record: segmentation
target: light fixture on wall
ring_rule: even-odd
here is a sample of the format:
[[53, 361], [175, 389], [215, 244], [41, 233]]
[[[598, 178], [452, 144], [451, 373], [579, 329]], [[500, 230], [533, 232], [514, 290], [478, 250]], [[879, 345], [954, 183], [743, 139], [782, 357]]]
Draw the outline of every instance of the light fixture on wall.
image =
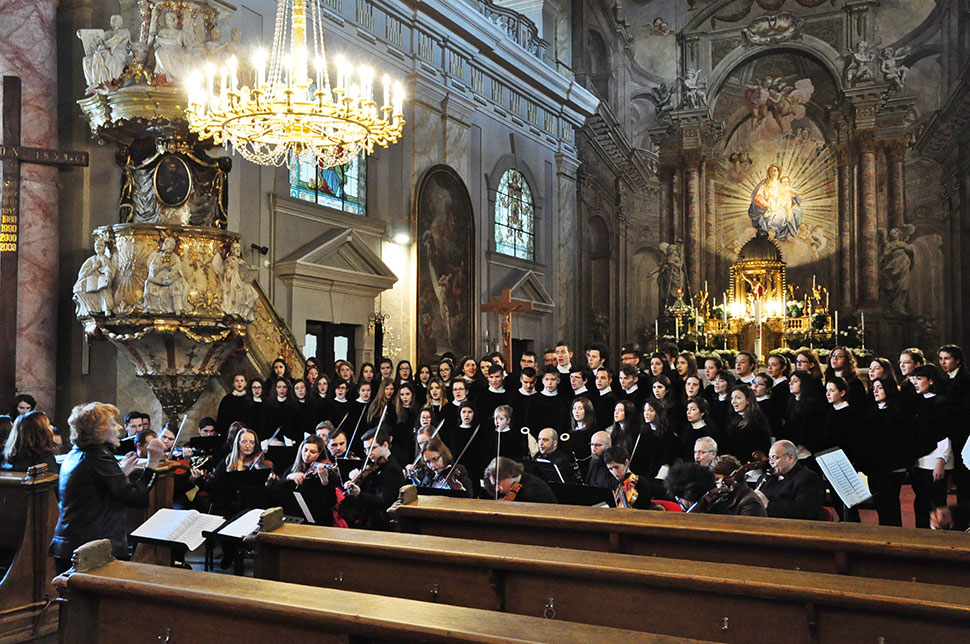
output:
[[408, 231], [402, 229], [393, 233], [391, 240], [395, 243], [399, 245], [405, 246], [411, 244], [411, 237]]
[[[246, 159], [261, 165], [282, 165], [297, 157], [314, 156], [323, 168], [348, 163], [362, 150], [371, 153], [376, 144], [384, 147], [399, 140], [403, 130], [403, 87], [383, 75], [383, 104], [378, 108], [373, 91], [375, 72], [371, 67], [361, 66], [356, 70], [342, 56], [335, 59], [336, 83], [332, 83], [322, 29], [322, 11], [317, 0], [279, 0], [271, 55], [258, 51], [253, 63], [254, 86], [239, 85], [237, 74], [238, 61], [233, 56], [219, 72], [219, 84], [216, 88], [216, 68], [210, 64], [192, 74], [189, 83], [189, 96], [186, 114], [190, 129], [202, 138], [212, 138], [216, 144], [228, 143]], [[312, 33], [312, 58], [307, 47], [307, 22], [308, 16]], [[309, 76], [310, 63], [316, 67], [315, 79]]]

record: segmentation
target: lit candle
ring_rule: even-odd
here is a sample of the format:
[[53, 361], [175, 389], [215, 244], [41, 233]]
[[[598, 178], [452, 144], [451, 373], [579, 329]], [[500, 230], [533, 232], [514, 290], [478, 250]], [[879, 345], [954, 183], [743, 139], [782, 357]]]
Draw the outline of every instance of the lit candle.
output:
[[834, 313], [834, 332], [836, 339], [836, 344], [838, 344], [839, 326], [839, 321], [838, 312], [837, 309]]
[[679, 343], [680, 325], [680, 319], [679, 314], [675, 316], [675, 341]]
[[860, 312], [861, 333], [862, 335], [863, 344], [864, 346], [865, 329], [864, 312]]
[[659, 319], [655, 319], [655, 337], [659, 347]]
[[390, 109], [390, 87], [391, 81], [389, 75], [385, 74], [382, 78], [383, 86], [383, 99], [382, 108], [386, 109]]
[[393, 113], [396, 116], [403, 116], [403, 104], [404, 92], [403, 87], [400, 82], [394, 84]]
[[705, 280], [704, 285], [704, 291], [705, 293], [709, 292], [708, 289], [708, 282], [709, 281]]
[[230, 74], [230, 87], [231, 91], [235, 92], [238, 87], [237, 70], [237, 60], [235, 56], [231, 56], [227, 62]]
[[267, 55], [265, 49], [259, 48], [254, 57], [254, 64], [256, 89], [261, 88], [265, 83], [265, 67]]
[[812, 288], [814, 293], [814, 291], [816, 287], [816, 276], [817, 275], [813, 274]]
[[205, 66], [207, 78], [207, 95], [211, 98], [214, 92], [214, 85], [215, 67], [210, 63]]
[[829, 307], [829, 294], [830, 293], [826, 292], [826, 308], [828, 311]]
[[341, 55], [336, 58], [337, 80], [336, 90], [340, 92], [345, 92], [345, 61]]

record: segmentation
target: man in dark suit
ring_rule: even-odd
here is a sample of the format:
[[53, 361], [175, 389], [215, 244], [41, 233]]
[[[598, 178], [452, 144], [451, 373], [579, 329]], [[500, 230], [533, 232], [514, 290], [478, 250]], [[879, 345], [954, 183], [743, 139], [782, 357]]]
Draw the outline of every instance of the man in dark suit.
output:
[[773, 469], [774, 478], [767, 483], [762, 491], [755, 492], [766, 505], [766, 510], [769, 517], [791, 518], [813, 520], [821, 518], [824, 495], [824, 485], [819, 475], [798, 463], [798, 450], [795, 444], [786, 440], [775, 441], [769, 451], [769, 462]]

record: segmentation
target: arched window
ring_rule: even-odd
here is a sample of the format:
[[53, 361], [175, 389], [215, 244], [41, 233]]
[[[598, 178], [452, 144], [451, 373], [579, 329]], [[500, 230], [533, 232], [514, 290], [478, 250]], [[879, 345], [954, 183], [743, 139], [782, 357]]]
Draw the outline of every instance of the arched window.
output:
[[290, 196], [333, 208], [351, 214], [366, 215], [366, 158], [362, 151], [355, 159], [346, 164], [329, 168], [321, 168], [312, 157], [299, 157], [290, 164], [289, 172]]
[[515, 169], [509, 169], [503, 175], [497, 189], [494, 220], [495, 226], [495, 249], [499, 253], [530, 261], [534, 260], [534, 206], [531, 191], [523, 175]]

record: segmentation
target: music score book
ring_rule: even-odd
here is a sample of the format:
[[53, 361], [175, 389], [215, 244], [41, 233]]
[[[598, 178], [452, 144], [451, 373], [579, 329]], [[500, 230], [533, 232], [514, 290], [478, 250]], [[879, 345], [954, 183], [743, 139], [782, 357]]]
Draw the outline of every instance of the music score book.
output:
[[190, 550], [195, 550], [206, 541], [201, 532], [214, 530], [224, 523], [224, 518], [220, 516], [200, 513], [195, 510], [177, 510], [166, 508], [162, 508], [132, 532], [131, 537], [161, 541], [165, 541], [183, 544]]
[[816, 460], [834, 490], [845, 505], [850, 508], [872, 498], [872, 494], [863, 480], [842, 449], [838, 448], [834, 448], [817, 453]]

